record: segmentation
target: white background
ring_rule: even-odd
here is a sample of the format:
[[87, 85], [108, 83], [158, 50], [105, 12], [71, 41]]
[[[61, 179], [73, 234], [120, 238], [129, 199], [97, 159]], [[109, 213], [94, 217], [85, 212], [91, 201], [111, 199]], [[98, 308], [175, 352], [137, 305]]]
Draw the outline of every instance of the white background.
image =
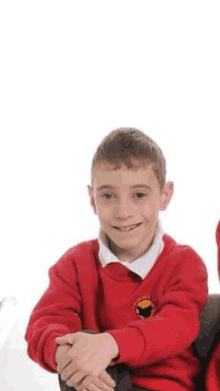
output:
[[92, 158], [98, 145], [109, 132], [118, 127], [130, 126], [139, 128], [156, 141], [161, 148], [167, 161], [167, 180], [174, 180], [175, 190], [173, 198], [167, 210], [161, 213], [162, 226], [177, 242], [191, 245], [203, 258], [208, 270], [210, 293], [220, 293], [220, 287], [217, 271], [217, 248], [215, 240], [215, 230], [220, 217], [219, 143], [220, 65], [219, 39], [220, 35], [220, 7], [218, 1], [113, 1], [6, 1], [0, 2], [0, 128], [1, 132], [0, 149], [1, 189], [0, 216], [1, 232], [0, 260], [1, 264], [0, 283], [0, 299], [14, 295], [18, 302], [14, 325], [0, 353], [0, 386], [3, 391], [44, 391], [59, 390], [57, 375], [45, 371], [27, 356], [24, 335], [31, 312], [48, 285], [48, 270], [68, 248], [82, 241], [97, 238], [99, 225], [98, 220], [89, 203], [87, 187], [90, 182], [90, 171]]

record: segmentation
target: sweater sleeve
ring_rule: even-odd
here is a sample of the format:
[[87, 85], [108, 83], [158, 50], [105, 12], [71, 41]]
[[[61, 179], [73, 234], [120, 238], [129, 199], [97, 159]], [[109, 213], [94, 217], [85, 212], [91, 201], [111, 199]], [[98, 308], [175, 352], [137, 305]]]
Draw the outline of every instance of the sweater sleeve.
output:
[[49, 286], [33, 310], [26, 331], [25, 338], [28, 344], [28, 348], [27, 352], [30, 358], [50, 372], [55, 373], [57, 366], [55, 359], [55, 355], [58, 345], [55, 341], [55, 338], [66, 334], [76, 332], [82, 329], [80, 316], [81, 308], [81, 300], [77, 282], [77, 277], [75, 268], [73, 263], [64, 255], [54, 266], [49, 269]]
[[[148, 365], [176, 356], [181, 353], [190, 346], [197, 336], [200, 328], [199, 315], [208, 300], [207, 283], [207, 275], [205, 265], [199, 256], [189, 247], [181, 257], [177, 256], [179, 259], [175, 268], [165, 287], [164, 292], [157, 305], [157, 310], [152, 317], [144, 320], [140, 320], [129, 323], [126, 328], [118, 330], [107, 330], [115, 339], [118, 345], [119, 351], [119, 356], [112, 361], [116, 364], [124, 362], [134, 368], [136, 367]], [[167, 264], [167, 269], [171, 266]]]
[[[209, 362], [207, 371], [206, 380], [206, 387], [207, 391], [216, 391], [220, 390], [220, 343], [219, 341], [213, 353]], [[218, 269], [219, 279], [220, 277], [220, 222], [219, 220], [216, 230], [217, 255], [218, 261]]]
[[220, 389], [220, 344], [219, 342], [209, 362], [206, 377], [206, 387], [207, 391], [219, 391]]

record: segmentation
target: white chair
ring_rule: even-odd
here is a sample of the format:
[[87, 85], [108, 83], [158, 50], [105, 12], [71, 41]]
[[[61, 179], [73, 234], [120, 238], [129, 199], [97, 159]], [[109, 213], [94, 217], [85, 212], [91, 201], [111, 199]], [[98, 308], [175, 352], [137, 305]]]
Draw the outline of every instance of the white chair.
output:
[[16, 310], [15, 312], [17, 302], [15, 298], [16, 297], [7, 297], [9, 298], [4, 298], [0, 303], [0, 349], [1, 349], [5, 342], [14, 324], [16, 317]]

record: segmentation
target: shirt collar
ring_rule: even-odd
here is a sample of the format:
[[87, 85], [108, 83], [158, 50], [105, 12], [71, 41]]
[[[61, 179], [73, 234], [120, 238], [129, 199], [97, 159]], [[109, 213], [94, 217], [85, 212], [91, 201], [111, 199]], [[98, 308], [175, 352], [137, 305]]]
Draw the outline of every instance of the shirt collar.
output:
[[102, 267], [105, 267], [108, 263], [113, 262], [118, 262], [122, 264], [130, 270], [139, 275], [143, 279], [145, 278], [152, 268], [157, 259], [163, 250], [164, 246], [164, 243], [162, 239], [164, 232], [161, 225], [161, 221], [158, 219], [154, 240], [151, 246], [147, 252], [137, 259], [131, 263], [124, 261], [119, 260], [111, 251], [109, 248], [108, 238], [105, 232], [104, 232], [100, 226], [98, 241], [99, 245], [99, 252], [98, 254]]

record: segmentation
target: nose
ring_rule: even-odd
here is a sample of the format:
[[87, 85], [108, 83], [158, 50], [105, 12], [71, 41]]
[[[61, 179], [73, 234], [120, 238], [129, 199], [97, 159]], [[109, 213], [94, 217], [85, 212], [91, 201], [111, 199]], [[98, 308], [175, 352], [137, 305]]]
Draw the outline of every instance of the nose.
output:
[[118, 201], [116, 206], [115, 207], [115, 214], [116, 218], [123, 219], [127, 219], [131, 217], [132, 217], [134, 208], [134, 206], [131, 201], [130, 201], [126, 199], [122, 199]]

